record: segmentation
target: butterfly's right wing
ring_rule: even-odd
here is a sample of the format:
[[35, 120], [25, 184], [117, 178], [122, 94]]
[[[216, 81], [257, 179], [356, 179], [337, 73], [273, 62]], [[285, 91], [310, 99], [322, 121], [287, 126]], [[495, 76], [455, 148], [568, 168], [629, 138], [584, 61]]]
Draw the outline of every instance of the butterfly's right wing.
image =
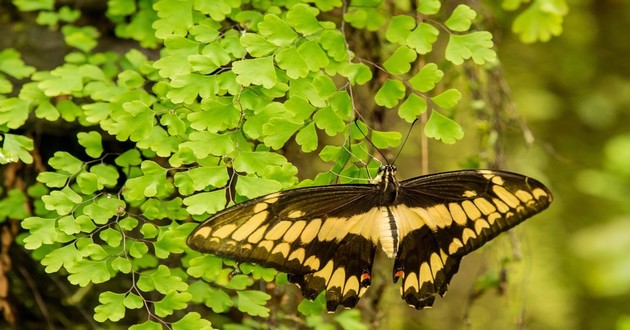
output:
[[349, 307], [354, 306], [368, 285], [375, 251], [378, 241], [378, 231], [374, 225], [379, 214], [374, 206], [379, 191], [375, 185], [333, 185], [327, 186], [302, 188], [275, 193], [235, 205], [216, 214], [193, 231], [188, 240], [188, 245], [196, 250], [221, 256], [243, 262], [251, 262], [288, 273], [290, 281], [299, 285], [305, 298], [314, 299], [321, 291], [327, 291], [327, 308], [332, 311], [340, 304]]

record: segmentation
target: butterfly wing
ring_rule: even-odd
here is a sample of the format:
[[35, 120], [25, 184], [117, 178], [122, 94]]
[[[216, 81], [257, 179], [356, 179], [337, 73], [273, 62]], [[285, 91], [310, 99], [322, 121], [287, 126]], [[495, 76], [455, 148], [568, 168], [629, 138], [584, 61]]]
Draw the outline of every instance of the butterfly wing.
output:
[[375, 250], [378, 243], [377, 231], [372, 224], [376, 223], [373, 218], [379, 215], [373, 207], [378, 197], [378, 188], [374, 185], [333, 185], [329, 186], [301, 188], [272, 194], [239, 204], [218, 213], [195, 229], [188, 239], [188, 245], [196, 250], [246, 262], [252, 262], [288, 273], [290, 281], [299, 285], [305, 298], [314, 299], [321, 291], [326, 291], [328, 310], [335, 310], [339, 304], [352, 308], [368, 286]]
[[436, 293], [443, 296], [451, 279], [458, 269], [461, 258], [504, 231], [515, 226], [531, 216], [547, 208], [552, 200], [551, 193], [543, 184], [525, 176], [509, 172], [488, 170], [464, 170], [433, 174], [402, 181], [396, 205], [392, 206], [392, 211], [398, 220], [401, 240], [394, 266], [394, 280], [402, 279], [401, 295], [407, 303], [419, 309], [432, 305]]

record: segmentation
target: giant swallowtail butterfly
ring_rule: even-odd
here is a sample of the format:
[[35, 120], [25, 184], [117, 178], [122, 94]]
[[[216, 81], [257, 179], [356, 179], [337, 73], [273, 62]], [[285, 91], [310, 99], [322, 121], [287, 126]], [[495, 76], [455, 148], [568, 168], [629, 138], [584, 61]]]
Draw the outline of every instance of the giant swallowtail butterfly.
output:
[[372, 184], [343, 184], [302, 188], [275, 193], [241, 203], [217, 213], [193, 231], [187, 242], [193, 249], [244, 262], [251, 262], [288, 273], [290, 281], [300, 286], [304, 298], [313, 299], [322, 291], [326, 291], [327, 310], [334, 311], [338, 306], [353, 307], [370, 285], [372, 266], [376, 250], [379, 246], [389, 258], [394, 258], [393, 279], [402, 281], [401, 296], [408, 304], [418, 309], [431, 306], [436, 294], [443, 296], [451, 279], [458, 269], [461, 258], [504, 231], [548, 207], [552, 200], [551, 193], [543, 184], [529, 177], [508, 172], [491, 170], [464, 170], [426, 175], [398, 182], [395, 176], [396, 168], [391, 165], [382, 166]]

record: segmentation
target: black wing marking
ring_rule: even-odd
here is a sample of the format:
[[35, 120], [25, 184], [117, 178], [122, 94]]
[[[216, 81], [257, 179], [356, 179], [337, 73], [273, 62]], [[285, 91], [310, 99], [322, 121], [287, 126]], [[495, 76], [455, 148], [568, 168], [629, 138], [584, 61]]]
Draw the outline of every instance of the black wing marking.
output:
[[376, 247], [379, 236], [375, 236], [377, 219], [380, 213], [374, 206], [378, 197], [378, 188], [374, 185], [333, 185], [329, 186], [302, 188], [268, 195], [239, 204], [218, 213], [195, 229], [188, 239], [188, 245], [196, 250], [221, 256], [244, 262], [252, 262], [288, 273], [290, 281], [299, 285], [305, 298], [313, 299], [322, 291], [326, 291], [328, 310], [334, 310], [340, 304], [347, 307], [355, 306], [360, 295], [367, 289]]
[[502, 232], [513, 227], [529, 217], [547, 208], [553, 198], [547, 188], [538, 181], [521, 175], [508, 172], [485, 170], [465, 170], [433, 174], [402, 181], [396, 205], [392, 206], [392, 211], [399, 221], [401, 240], [394, 267], [394, 281], [402, 277], [401, 295], [406, 302], [418, 309], [431, 306], [436, 293], [443, 296], [451, 279], [458, 269], [461, 258], [479, 247]]

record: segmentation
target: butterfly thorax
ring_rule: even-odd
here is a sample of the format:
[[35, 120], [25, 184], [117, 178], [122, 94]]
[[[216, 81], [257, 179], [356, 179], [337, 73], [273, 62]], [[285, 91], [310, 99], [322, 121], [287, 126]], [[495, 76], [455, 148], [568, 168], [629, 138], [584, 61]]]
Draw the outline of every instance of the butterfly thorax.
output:
[[393, 165], [384, 165], [379, 168], [376, 178], [371, 182], [379, 187], [380, 196], [379, 205], [393, 205], [397, 197], [399, 188], [399, 183], [396, 177], [396, 167]]

